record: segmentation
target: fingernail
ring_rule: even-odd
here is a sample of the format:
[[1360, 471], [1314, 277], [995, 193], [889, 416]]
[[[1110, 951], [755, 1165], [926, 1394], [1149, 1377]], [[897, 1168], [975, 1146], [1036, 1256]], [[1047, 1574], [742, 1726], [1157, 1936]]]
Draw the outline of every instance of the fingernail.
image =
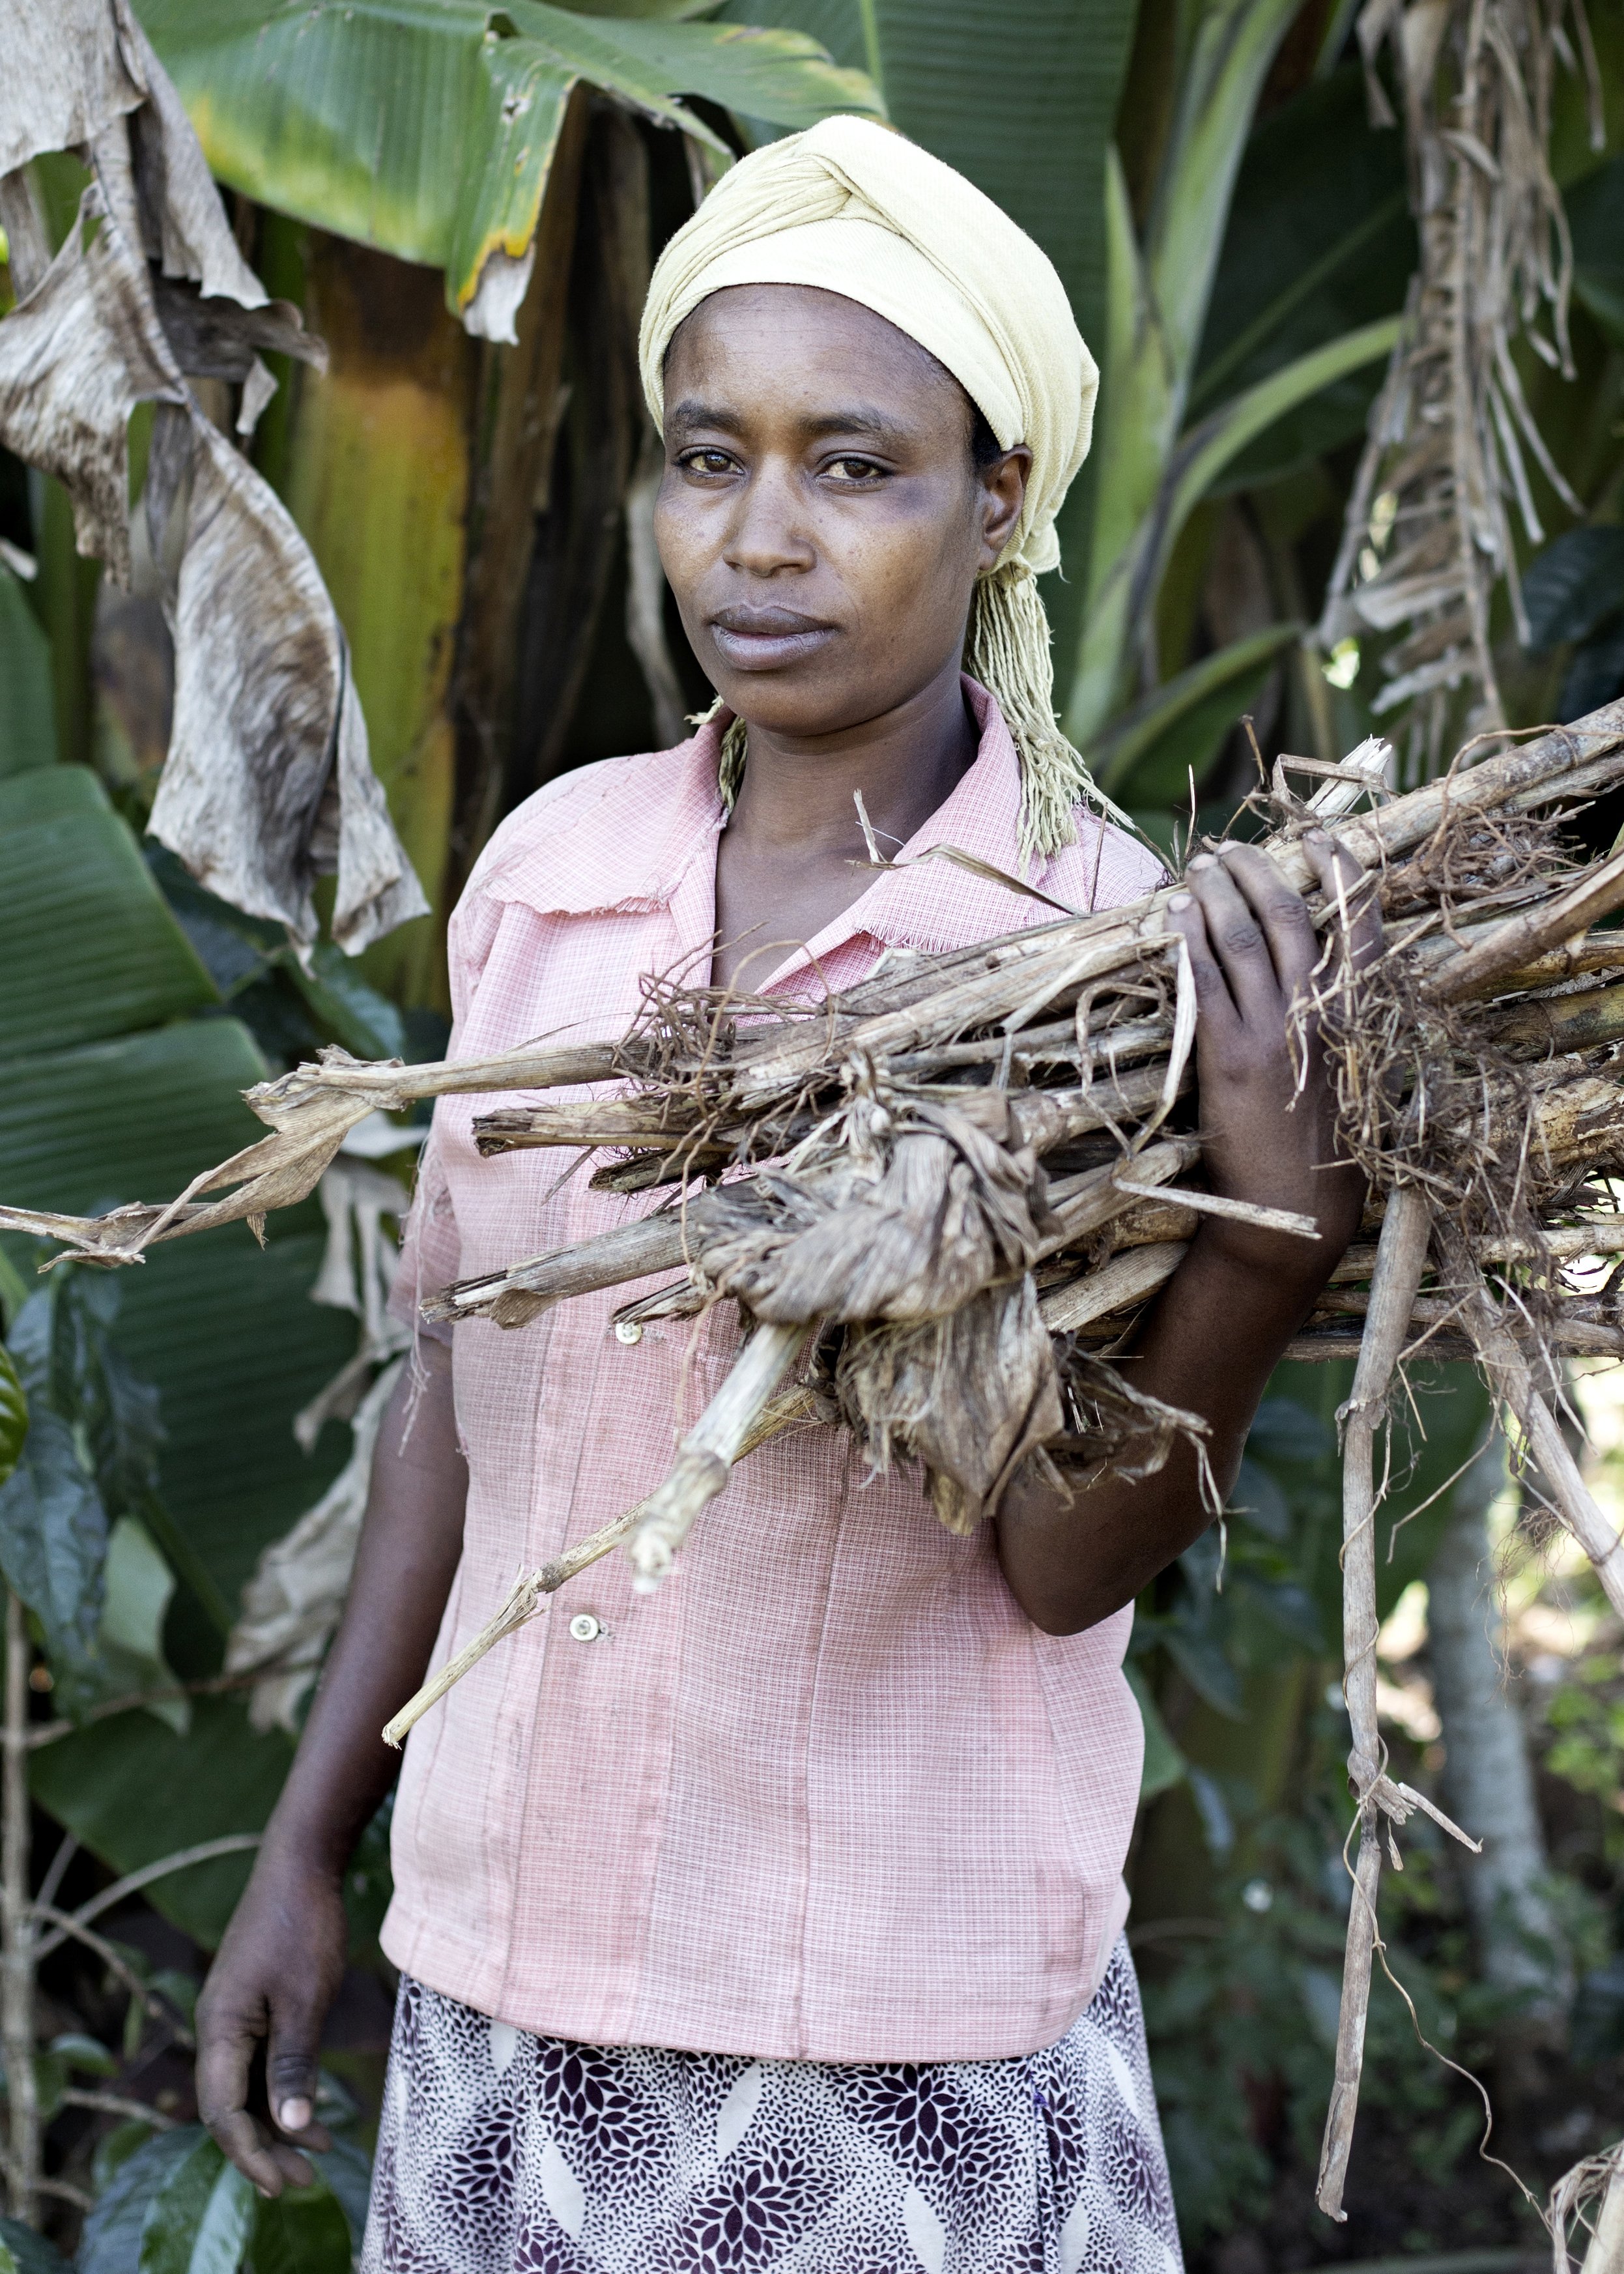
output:
[[1167, 905], [1171, 911], [1184, 911], [1192, 906], [1192, 896], [1186, 892], [1179, 892], [1172, 895]]
[[1213, 856], [1209, 854], [1204, 853], [1195, 856], [1188, 864], [1188, 868], [1192, 870], [1209, 868], [1214, 865]]
[[1235, 840], [1223, 840], [1219, 843], [1215, 849], [1218, 855], [1226, 855], [1237, 849]]
[[291, 2133], [302, 2130], [311, 2125], [312, 2111], [309, 2100], [300, 2097], [289, 2097], [280, 2106], [278, 2120], [282, 2129]]
[[268, 2202], [274, 2199], [270, 2189], [256, 2183], [256, 2191], [262, 2199]]

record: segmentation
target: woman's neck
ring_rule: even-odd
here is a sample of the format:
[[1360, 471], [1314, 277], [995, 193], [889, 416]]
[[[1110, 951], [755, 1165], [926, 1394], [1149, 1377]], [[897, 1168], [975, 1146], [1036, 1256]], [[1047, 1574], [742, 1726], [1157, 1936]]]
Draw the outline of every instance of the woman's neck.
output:
[[872, 885], [855, 800], [860, 794], [883, 857], [897, 853], [943, 803], [976, 757], [978, 737], [955, 666], [883, 719], [824, 736], [797, 737], [752, 727], [748, 761], [733, 814], [718, 843], [716, 885], [717, 947], [711, 969], [714, 983], [756, 988], [793, 946], [812, 940]]
[[824, 736], [799, 737], [751, 727], [748, 762], [728, 833], [739, 851], [848, 857], [863, 848], [854, 798], [860, 794], [884, 854], [898, 851], [944, 802], [975, 758], [979, 737], [955, 666], [884, 717]]

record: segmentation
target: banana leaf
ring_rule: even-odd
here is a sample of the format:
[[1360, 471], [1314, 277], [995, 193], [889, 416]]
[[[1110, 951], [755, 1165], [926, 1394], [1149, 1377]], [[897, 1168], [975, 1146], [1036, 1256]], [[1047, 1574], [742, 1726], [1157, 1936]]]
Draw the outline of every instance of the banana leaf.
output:
[[[583, 81], [728, 156], [722, 138], [680, 97], [692, 95], [793, 128], [840, 109], [878, 115], [876, 92], [862, 74], [838, 68], [813, 39], [785, 29], [581, 16], [531, 0], [511, 0], [500, 9], [471, 0], [140, 0], [140, 19], [186, 103], [214, 174], [231, 186], [282, 212], [445, 272], [447, 305], [496, 337], [476, 307], [483, 280], [530, 256], [569, 93]], [[509, 312], [517, 295], [504, 289], [500, 305]]]
[[[268, 1071], [247, 1028], [222, 1013], [217, 990], [158, 892], [129, 832], [86, 770], [51, 766], [0, 780], [0, 1038], [6, 1053], [0, 1097], [0, 1189], [51, 1207], [97, 1209], [191, 1176], [208, 1159], [258, 1133], [239, 1092]], [[163, 1649], [183, 1679], [212, 1673], [220, 1662], [221, 1627], [260, 1552], [325, 1491], [348, 1451], [348, 1430], [331, 1427], [309, 1458], [296, 1448], [291, 1419], [352, 1353], [356, 1332], [350, 1316], [308, 1302], [325, 1246], [320, 1211], [312, 1202], [272, 1228], [266, 1251], [230, 1231], [159, 1253], [127, 1282], [111, 1339], [132, 1376], [157, 1390], [159, 1499], [182, 1548], [179, 1590], [163, 1630]], [[33, 1756], [37, 1798], [118, 1871], [222, 1834], [259, 1829], [276, 1796], [289, 1756], [285, 1739], [256, 1737], [236, 1699], [198, 1698], [184, 1736], [143, 1712], [95, 1722]], [[218, 1938], [246, 1868], [232, 1857], [154, 1886], [157, 1905], [202, 1940]], [[37, 1286], [30, 1244], [7, 1240], [11, 1289]], [[121, 1097], [116, 1118], [107, 1109], [110, 1083]]]
[[1270, 626], [1204, 659], [1159, 688], [1124, 716], [1088, 756], [1095, 779], [1112, 796], [1135, 809], [1181, 804], [1192, 777], [1199, 787], [1230, 727], [1257, 697], [1282, 652], [1302, 637], [1303, 625], [1289, 622]]
[[[1335, 381], [1386, 358], [1397, 336], [1398, 317], [1378, 320], [1306, 353], [1256, 382], [1185, 433], [1168, 455], [1158, 489], [1131, 538], [1124, 542], [1114, 526], [1096, 525], [1096, 557], [1107, 540], [1116, 548], [1108, 571], [1096, 591], [1080, 648], [1066, 728], [1079, 746], [1087, 749], [1099, 740], [1117, 708], [1132, 636], [1154, 602], [1177, 538], [1194, 508], [1255, 440]], [[1126, 493], [1114, 490], [1109, 497], [1113, 513], [1127, 503]]]
[[[1363, 72], [1350, 64], [1308, 86], [1253, 129], [1237, 177], [1187, 410], [1193, 419], [1328, 341], [1401, 310], [1416, 258], [1416, 232], [1408, 210], [1402, 144], [1397, 134], [1372, 132], [1367, 124]], [[1253, 486], [1361, 433], [1378, 373], [1368, 372], [1328, 386], [1243, 454], [1220, 486]]]
[[19, 579], [0, 561], [0, 688], [5, 690], [4, 712], [0, 716], [0, 778], [53, 763], [56, 758], [55, 707], [49, 644], [23, 592]]

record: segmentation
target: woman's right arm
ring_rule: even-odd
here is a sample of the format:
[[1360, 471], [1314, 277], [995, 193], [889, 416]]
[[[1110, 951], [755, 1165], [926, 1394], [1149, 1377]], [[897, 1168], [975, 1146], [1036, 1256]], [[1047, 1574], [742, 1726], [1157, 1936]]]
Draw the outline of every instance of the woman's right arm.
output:
[[[462, 1550], [467, 1470], [456, 1441], [449, 1346], [424, 1337], [418, 1346], [427, 1375], [410, 1418], [411, 1372], [406, 1369], [382, 1419], [365, 1516], [346, 1607], [288, 1781], [267, 1826], [252, 1877], [208, 1975], [199, 2008], [198, 2100], [201, 2117], [227, 2156], [267, 2195], [313, 2176], [298, 2147], [325, 2149], [330, 2142], [312, 2120], [321, 2025], [347, 1963], [348, 1930], [341, 1883], [358, 1838], [394, 1781], [400, 1758], [381, 1741], [380, 1729], [423, 1682]], [[260, 2088], [254, 2066], [263, 2050], [266, 2076]], [[274, 2119], [251, 2112], [251, 2099]]]

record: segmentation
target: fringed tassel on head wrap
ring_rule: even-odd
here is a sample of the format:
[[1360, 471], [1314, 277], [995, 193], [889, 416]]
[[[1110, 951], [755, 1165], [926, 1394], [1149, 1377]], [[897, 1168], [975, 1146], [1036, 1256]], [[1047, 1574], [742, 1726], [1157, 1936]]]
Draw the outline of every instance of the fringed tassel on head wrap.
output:
[[1095, 790], [1083, 759], [1064, 734], [1055, 716], [1050, 627], [1034, 574], [1021, 562], [1006, 561], [978, 580], [973, 597], [965, 651], [965, 669], [994, 695], [1017, 749], [1023, 782], [1019, 846], [1025, 863], [1053, 855], [1077, 840], [1074, 807], [1089, 799], [1119, 819], [1116, 808]]
[[[1050, 627], [1035, 578], [1022, 563], [1006, 562], [981, 578], [974, 590], [963, 666], [996, 699], [1016, 748], [1023, 782], [1019, 846], [1025, 863], [1049, 857], [1076, 840], [1075, 807], [1086, 801], [1131, 830], [1133, 823], [1094, 786], [1081, 757], [1059, 729], [1054, 709]], [[745, 722], [734, 717], [724, 732], [718, 760], [718, 787], [724, 805], [732, 811], [742, 778], [748, 745]], [[703, 723], [723, 708], [719, 696], [709, 712], [691, 723]]]

